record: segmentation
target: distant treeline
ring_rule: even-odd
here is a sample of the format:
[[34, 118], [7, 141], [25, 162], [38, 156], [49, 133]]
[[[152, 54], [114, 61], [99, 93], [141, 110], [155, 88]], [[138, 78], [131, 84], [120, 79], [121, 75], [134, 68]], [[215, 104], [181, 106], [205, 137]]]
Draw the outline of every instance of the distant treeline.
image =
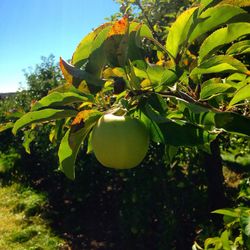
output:
[[16, 92], [9, 92], [7, 93], [0, 93], [0, 99], [4, 99], [4, 98], [9, 96], [12, 95], [16, 94]]

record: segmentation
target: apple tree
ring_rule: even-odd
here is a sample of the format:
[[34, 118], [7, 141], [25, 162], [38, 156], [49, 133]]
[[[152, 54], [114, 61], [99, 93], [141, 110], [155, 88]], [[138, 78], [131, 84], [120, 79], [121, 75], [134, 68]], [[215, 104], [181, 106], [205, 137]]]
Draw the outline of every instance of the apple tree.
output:
[[[60, 68], [66, 82], [50, 91], [46, 96], [32, 103], [30, 111], [6, 123], [2, 122], [0, 130], [12, 128], [14, 135], [21, 130], [25, 132], [24, 143], [28, 151], [30, 141], [35, 139], [32, 132], [46, 123], [51, 124], [49, 137], [51, 141], [59, 141], [60, 145], [58, 150], [59, 168], [69, 179], [75, 179], [75, 164], [79, 150], [85, 144], [88, 153], [94, 151], [98, 160], [103, 161], [103, 155], [112, 161], [112, 168], [125, 168], [117, 164], [125, 161], [131, 162], [141, 153], [140, 162], [147, 151], [148, 137], [152, 145], [159, 145], [164, 149], [166, 165], [170, 163], [182, 147], [198, 148], [201, 164], [208, 178], [208, 198], [210, 202], [211, 210], [224, 207], [227, 203], [224, 193], [220, 144], [229, 136], [240, 136], [248, 139], [250, 135], [249, 101], [250, 97], [250, 73], [249, 69], [250, 33], [249, 14], [247, 9], [231, 4], [226, 1], [201, 0], [196, 4], [182, 12], [172, 24], [166, 35], [155, 36], [156, 30], [149, 25], [125, 15], [119, 20], [106, 23], [97, 28], [81, 40], [69, 63], [60, 57]], [[231, 211], [236, 224], [241, 222], [243, 234], [249, 236], [247, 210], [240, 211], [236, 209]], [[220, 238], [207, 241], [206, 245], [222, 244], [229, 235], [228, 230]], [[229, 215], [228, 210], [217, 210], [219, 214]], [[133, 148], [140, 137], [143, 142], [137, 147]], [[124, 124], [124, 121], [132, 121], [132, 125]], [[112, 117], [107, 122], [105, 117]], [[117, 119], [122, 121], [120, 125]]]
[[[40, 124], [53, 121], [54, 126], [50, 136], [56, 138], [59, 131], [65, 131], [58, 152], [60, 168], [68, 178], [75, 179], [74, 167], [78, 151], [84, 141], [88, 144], [88, 151], [91, 152], [91, 134], [99, 119], [105, 114], [111, 113], [120, 116], [129, 116], [140, 120], [147, 128], [151, 141], [163, 145], [170, 161], [180, 146], [198, 146], [209, 160], [218, 158], [218, 138], [228, 133], [250, 136], [249, 101], [250, 94], [249, 83], [249, 71], [247, 67], [247, 54], [249, 50], [249, 37], [250, 31], [249, 16], [246, 10], [239, 7], [227, 4], [220, 4], [215, 1], [201, 0], [199, 4], [192, 7], [180, 14], [169, 30], [167, 37], [163, 45], [156, 39], [148, 26], [135, 20], [130, 21], [126, 15], [118, 21], [105, 23], [90, 33], [80, 42], [73, 55], [70, 63], [60, 58], [60, 64], [61, 70], [67, 83], [54, 89], [47, 95], [32, 105], [31, 110], [15, 122], [12, 130], [14, 134], [25, 127], [29, 129], [33, 129]], [[152, 57], [147, 57], [147, 50], [153, 51]]]

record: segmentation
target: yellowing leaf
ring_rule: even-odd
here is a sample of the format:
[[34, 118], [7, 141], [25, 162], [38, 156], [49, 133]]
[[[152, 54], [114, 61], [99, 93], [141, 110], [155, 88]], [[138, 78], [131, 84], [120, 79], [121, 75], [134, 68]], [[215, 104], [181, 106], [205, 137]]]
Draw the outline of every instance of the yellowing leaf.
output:
[[92, 109], [90, 110], [84, 110], [79, 112], [76, 116], [72, 123], [72, 125], [76, 125], [82, 123], [80, 122], [84, 122], [87, 119], [92, 115], [94, 114], [95, 115], [99, 113], [101, 115], [102, 113], [96, 110], [92, 110]]
[[105, 81], [86, 71], [78, 68], [68, 63], [61, 58], [60, 59], [60, 66], [63, 74], [68, 83], [72, 84], [75, 88], [80, 88], [82, 92], [86, 92], [89, 93], [89, 91], [95, 93], [101, 90], [105, 82]]
[[129, 24], [128, 19], [127, 15], [126, 17], [125, 15], [123, 18], [118, 21], [115, 22], [111, 28], [111, 29], [108, 34], [108, 37], [115, 35], [122, 35], [126, 33], [128, 29]]

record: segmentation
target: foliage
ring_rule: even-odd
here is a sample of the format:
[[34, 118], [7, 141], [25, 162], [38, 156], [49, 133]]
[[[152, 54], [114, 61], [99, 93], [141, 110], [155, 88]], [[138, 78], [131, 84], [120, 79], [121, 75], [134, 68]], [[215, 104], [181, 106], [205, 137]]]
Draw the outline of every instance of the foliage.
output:
[[[68, 83], [42, 99], [35, 105], [35, 109], [21, 117], [14, 125], [13, 132], [15, 133], [21, 128], [30, 124], [48, 120], [66, 118], [64, 126], [69, 129], [62, 141], [59, 152], [59, 158], [68, 159], [67, 168], [74, 168], [75, 157], [71, 157], [75, 150], [65, 158], [63, 147], [71, 147], [69, 143], [78, 132], [83, 129], [89, 132], [96, 122], [99, 115], [93, 118], [92, 112], [97, 110], [106, 112], [121, 108], [126, 109], [129, 115], [140, 118], [147, 126], [150, 132], [152, 141], [171, 146], [189, 146], [200, 145], [204, 147], [213, 140], [223, 131], [250, 136], [249, 121], [246, 114], [234, 113], [239, 105], [247, 105], [245, 101], [249, 96], [247, 91], [249, 78], [249, 72], [245, 64], [229, 49], [230, 55], [228, 55], [228, 45], [234, 41], [247, 41], [247, 36], [250, 32], [250, 26], [242, 15], [247, 13], [243, 9], [229, 5], [216, 5], [207, 9], [209, 2], [202, 1], [200, 5], [191, 8], [183, 12], [171, 26], [165, 44], [161, 45], [155, 40], [149, 28], [134, 21], [130, 22], [126, 16], [119, 21], [107, 23], [98, 28], [84, 38], [79, 45], [73, 55], [71, 65], [61, 58], [60, 67]], [[149, 63], [143, 55], [144, 43], [145, 38], [158, 46], [157, 50], [162, 56], [155, 64]], [[115, 82], [114, 77], [121, 77], [126, 84], [126, 89], [118, 95], [111, 93]], [[217, 20], [218, 14], [227, 9], [227, 17]], [[56, 100], [58, 95], [67, 95]], [[199, 49], [195, 51], [191, 50], [194, 46]], [[69, 175], [66, 171], [67, 176], [71, 178], [75, 175]], [[239, 77], [245, 79], [239, 83]], [[73, 123], [70, 117], [75, 116]], [[77, 92], [78, 99], [74, 99]], [[220, 27], [226, 23], [226, 27]], [[205, 18], [209, 14], [209, 18]]]
[[174, 0], [152, 0], [148, 1], [142, 0], [143, 1], [137, 0], [125, 0], [127, 1], [116, 0], [116, 2], [120, 4], [120, 14], [123, 15], [127, 14], [132, 18], [136, 18], [137, 20], [141, 20], [148, 25], [153, 33], [155, 38], [162, 42], [166, 39], [166, 36], [168, 32], [168, 29], [172, 22], [174, 22], [178, 14], [185, 10], [186, 8], [191, 6], [191, 4], [195, 1], [189, 0], [178, 1]]

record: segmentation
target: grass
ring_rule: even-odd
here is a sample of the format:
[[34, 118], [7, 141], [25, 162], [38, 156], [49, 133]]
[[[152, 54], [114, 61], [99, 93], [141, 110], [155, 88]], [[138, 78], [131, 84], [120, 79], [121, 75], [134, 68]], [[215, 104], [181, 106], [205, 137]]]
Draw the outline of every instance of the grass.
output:
[[64, 241], [52, 233], [46, 220], [41, 217], [42, 213], [46, 204], [46, 196], [36, 192], [30, 188], [23, 187], [19, 184], [13, 184], [8, 186], [0, 187], [0, 250], [56, 250], [54, 249], [63, 250], [70, 249]]

